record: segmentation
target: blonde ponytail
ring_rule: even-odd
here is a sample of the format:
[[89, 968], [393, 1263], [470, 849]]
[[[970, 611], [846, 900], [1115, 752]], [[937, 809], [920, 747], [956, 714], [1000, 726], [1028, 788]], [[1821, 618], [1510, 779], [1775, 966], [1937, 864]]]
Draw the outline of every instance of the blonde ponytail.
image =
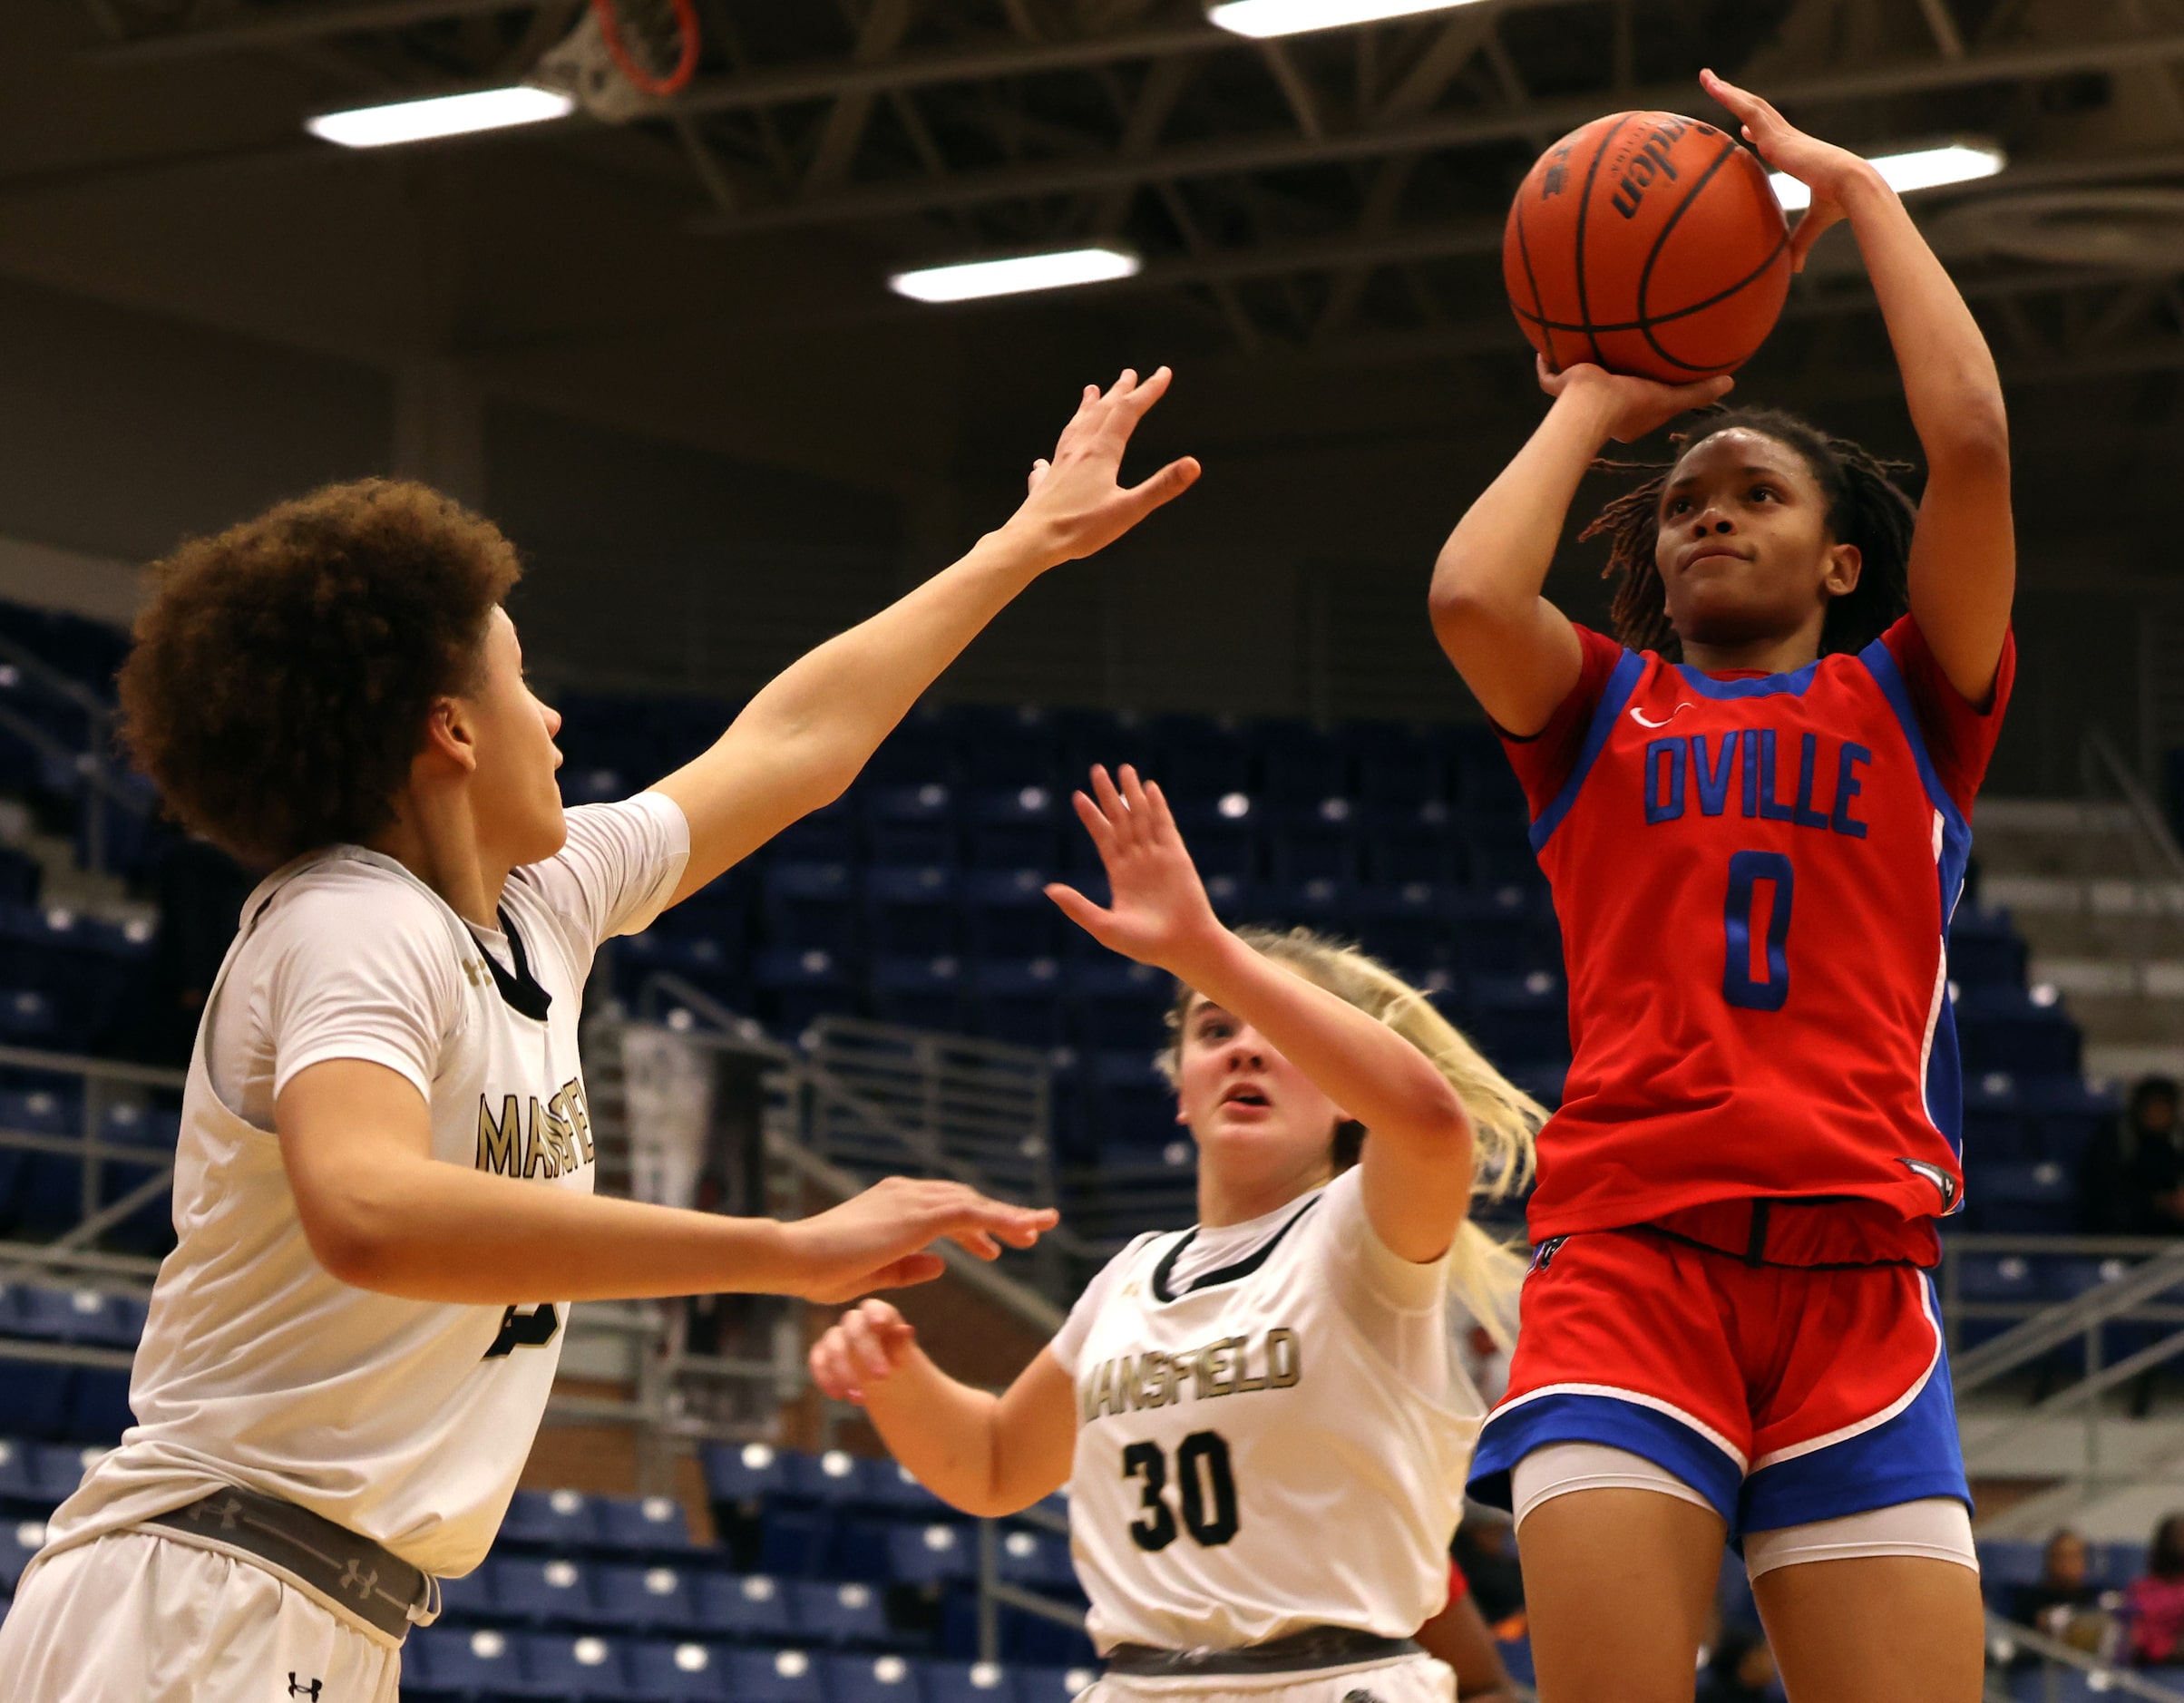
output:
[[[1458, 1095], [1469, 1117], [1474, 1139], [1474, 1201], [1501, 1201], [1524, 1187], [1533, 1174], [1536, 1133], [1548, 1116], [1545, 1108], [1502, 1075], [1432, 1004], [1428, 996], [1362, 951], [1316, 931], [1247, 926], [1235, 930], [1245, 943], [1382, 1022], [1426, 1054]], [[1457, 1236], [1448, 1270], [1450, 1290], [1506, 1351], [1514, 1344], [1517, 1296], [1526, 1265], [1517, 1250], [1497, 1241], [1467, 1216]], [[1173, 1082], [1181, 1044], [1181, 1023], [1191, 990], [1183, 988], [1169, 1016], [1170, 1042], [1158, 1063]]]

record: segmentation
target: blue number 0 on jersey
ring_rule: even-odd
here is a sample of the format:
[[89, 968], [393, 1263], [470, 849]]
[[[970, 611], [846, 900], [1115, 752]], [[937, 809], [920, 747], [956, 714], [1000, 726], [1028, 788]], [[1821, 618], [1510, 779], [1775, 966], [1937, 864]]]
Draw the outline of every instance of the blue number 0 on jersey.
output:
[[[1734, 1007], [1771, 1012], [1784, 1007], [1789, 988], [1786, 947], [1794, 892], [1794, 871], [1788, 855], [1775, 852], [1740, 851], [1731, 856], [1724, 918], [1726, 957], [1722, 984], [1723, 998]], [[1751, 972], [1754, 909], [1760, 882], [1771, 882], [1773, 890], [1766, 919], [1764, 980], [1754, 980]]]

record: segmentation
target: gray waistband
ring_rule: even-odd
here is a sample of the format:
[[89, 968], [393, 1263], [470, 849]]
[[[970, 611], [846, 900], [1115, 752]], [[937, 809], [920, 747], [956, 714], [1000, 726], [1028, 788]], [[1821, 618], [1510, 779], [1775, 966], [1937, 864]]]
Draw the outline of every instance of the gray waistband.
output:
[[1131, 1677], [1261, 1676], [1308, 1671], [1393, 1659], [1423, 1653], [1414, 1640], [1381, 1636], [1350, 1628], [1319, 1626], [1257, 1644], [1229, 1649], [1172, 1650], [1128, 1643], [1117, 1645], [1105, 1656], [1109, 1672]]
[[288, 1577], [399, 1642], [412, 1623], [429, 1620], [437, 1610], [436, 1581], [375, 1542], [290, 1503], [242, 1489], [226, 1488], [142, 1523], [209, 1546], [243, 1554]]

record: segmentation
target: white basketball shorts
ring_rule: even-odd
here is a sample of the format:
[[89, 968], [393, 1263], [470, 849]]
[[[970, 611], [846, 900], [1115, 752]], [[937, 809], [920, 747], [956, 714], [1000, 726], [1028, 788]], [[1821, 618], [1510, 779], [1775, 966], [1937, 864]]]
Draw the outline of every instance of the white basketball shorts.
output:
[[61, 1552], [32, 1568], [0, 1629], [0, 1698], [13, 1703], [397, 1703], [400, 1652], [329, 1611], [268, 1571], [214, 1551], [141, 1531], [124, 1531]]
[[1419, 1653], [1372, 1664], [1306, 1672], [1245, 1678], [1233, 1676], [1180, 1677], [1106, 1676], [1080, 1694], [1075, 1703], [1455, 1703], [1454, 1672], [1440, 1660]]

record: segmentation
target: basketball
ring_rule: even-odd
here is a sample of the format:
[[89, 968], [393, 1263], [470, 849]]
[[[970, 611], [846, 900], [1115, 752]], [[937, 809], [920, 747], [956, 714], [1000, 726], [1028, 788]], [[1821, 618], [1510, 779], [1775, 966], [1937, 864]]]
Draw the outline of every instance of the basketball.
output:
[[1786, 221], [1760, 161], [1730, 134], [1706, 122], [1663, 112], [1634, 112], [1600, 117], [1560, 140], [1532, 167], [1511, 206], [1503, 243], [1506, 287], [1519, 325], [1552, 368], [1589, 361], [1618, 373], [1682, 384], [1734, 370], [1750, 358], [1772, 329], [1785, 300], [1790, 274]]

